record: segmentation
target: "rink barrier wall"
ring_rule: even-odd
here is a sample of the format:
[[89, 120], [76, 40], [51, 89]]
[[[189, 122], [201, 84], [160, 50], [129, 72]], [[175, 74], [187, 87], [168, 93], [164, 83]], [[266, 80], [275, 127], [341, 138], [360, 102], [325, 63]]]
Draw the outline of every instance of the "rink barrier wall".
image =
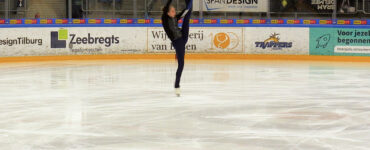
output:
[[[365, 56], [370, 56], [370, 26], [366, 24], [333, 24], [295, 24], [287, 20], [282, 24], [269, 24], [265, 23], [257, 24], [239, 24], [234, 22], [228, 26], [224, 24], [220, 18], [215, 24], [210, 20], [193, 24], [190, 33], [190, 37], [187, 49], [189, 59], [242, 59], [307, 60], [352, 61], [370, 62], [370, 58]], [[158, 22], [154, 23], [155, 21], [148, 23], [144, 20], [144, 23], [139, 23], [112, 25], [105, 21], [104, 24], [66, 24], [0, 24], [0, 62], [10, 62], [20, 60], [26, 61], [47, 60], [72, 60], [97, 59], [174, 59], [174, 51], [169, 40]], [[301, 20], [302, 23], [306, 21]]]
[[[287, 61], [285, 60], [294, 61], [326, 61], [349, 62], [370, 62], [370, 60], [368, 57], [354, 56], [332, 56], [298, 55], [270, 55], [238, 54], [186, 54], [186, 59], [197, 60], [226, 60], [224, 59], [231, 60], [260, 60]], [[124, 55], [79, 55], [57, 56], [35, 56], [13, 57], [4, 57], [0, 59], [0, 63], [19, 62], [29, 62], [52, 61], [80, 61], [103, 60], [125, 60], [134, 59], [157, 60], [174, 59], [176, 54], [126, 54]]]

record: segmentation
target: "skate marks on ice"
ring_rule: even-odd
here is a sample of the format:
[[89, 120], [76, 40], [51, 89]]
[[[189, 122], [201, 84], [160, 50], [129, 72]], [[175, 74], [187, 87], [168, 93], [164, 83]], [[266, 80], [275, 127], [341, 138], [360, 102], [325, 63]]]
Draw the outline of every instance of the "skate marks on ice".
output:
[[370, 122], [369, 80], [370, 69], [368, 64], [302, 62], [222, 61], [187, 61], [184, 73], [180, 98], [174, 96], [173, 85], [176, 66], [174, 61], [136, 61], [82, 61], [0, 64], [0, 122], [0, 149], [38, 149], [86, 149], [90, 150], [113, 149], [178, 149], [182, 150], [197, 149], [265, 149], [270, 150], [283, 149], [365, 149], [369, 148]]

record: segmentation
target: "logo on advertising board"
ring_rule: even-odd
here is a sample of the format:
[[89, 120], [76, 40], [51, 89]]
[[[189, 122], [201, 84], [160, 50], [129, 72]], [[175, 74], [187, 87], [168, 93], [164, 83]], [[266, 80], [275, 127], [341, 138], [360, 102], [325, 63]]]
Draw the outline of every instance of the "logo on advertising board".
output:
[[281, 34], [273, 33], [271, 36], [264, 41], [259, 42], [255, 42], [256, 47], [259, 48], [265, 49], [268, 48], [272, 48], [274, 50], [281, 50], [287, 48], [292, 48], [293, 46], [293, 42], [281, 42], [280, 39], [279, 35]]
[[311, 5], [315, 7], [318, 10], [332, 10], [336, 7], [335, 4], [334, 0], [311, 0]]
[[323, 55], [354, 56], [370, 56], [370, 29], [344, 28], [311, 28], [310, 31], [310, 55]]
[[237, 7], [246, 8], [244, 7], [251, 8], [257, 8], [257, 7], [259, 0], [245, 0], [241, 1], [221, 0], [205, 0], [205, 5], [208, 11], [209, 10], [216, 10], [225, 9], [225, 7], [230, 8], [228, 7], [239, 8]]
[[0, 39], [0, 46], [2, 45], [11, 47], [17, 45], [35, 45], [42, 46], [43, 44], [43, 39], [34, 38], [24, 37], [15, 37], [17, 38], [12, 38]]
[[74, 44], [75, 45], [101, 45], [107, 47], [120, 43], [119, 39], [120, 38], [114, 35], [113, 35], [105, 37], [99, 36], [94, 36], [90, 33], [87, 33], [87, 35], [81, 36], [73, 33], [69, 33], [67, 29], [61, 29], [58, 31], [51, 31], [51, 48], [66, 48], [68, 43], [70, 48], [72, 48]]
[[331, 35], [329, 34], [325, 34], [323, 35], [318, 38], [317, 38], [316, 42], [317, 40], [317, 44], [316, 48], [321, 48], [319, 47], [324, 48], [326, 48], [328, 45], [331, 39]]
[[239, 12], [267, 12], [268, 10], [268, 2], [265, 0], [194, 0], [194, 6], [193, 6], [195, 11], [199, 11], [201, 6], [202, 7], [204, 8], [201, 10], [208, 11], [220, 11]]
[[223, 50], [232, 50], [238, 47], [240, 42], [240, 40], [237, 34], [232, 32], [222, 32], [215, 34], [214, 37], [211, 33], [212, 39], [212, 46], [210, 50], [220, 49]]
[[68, 39], [68, 30], [66, 29], [61, 29], [58, 31], [52, 31], [51, 34], [51, 48], [66, 48], [66, 43]]
[[[192, 28], [189, 32], [189, 38], [188, 42], [185, 47], [186, 51], [190, 53], [201, 53], [205, 52], [218, 53], [241, 53], [243, 50], [242, 42], [243, 40], [243, 28], [199, 28]], [[149, 28], [148, 33], [148, 52], [163, 53], [170, 53], [175, 51], [171, 41], [167, 36], [163, 29], [164, 28]]]

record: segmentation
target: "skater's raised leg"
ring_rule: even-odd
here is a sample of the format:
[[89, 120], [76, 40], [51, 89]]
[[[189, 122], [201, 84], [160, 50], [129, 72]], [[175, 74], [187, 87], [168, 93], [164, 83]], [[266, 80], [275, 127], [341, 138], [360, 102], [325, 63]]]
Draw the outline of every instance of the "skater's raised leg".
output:
[[192, 0], [186, 0], [186, 3], [187, 7], [179, 14], [177, 16], [178, 19], [184, 18], [181, 31], [182, 37], [182, 38], [173, 42], [176, 46], [175, 45], [177, 60], [178, 58], [178, 68], [176, 74], [175, 88], [180, 88], [180, 83], [183, 70], [184, 66], [185, 48], [187, 41], [188, 43], [189, 28], [190, 20], [192, 9]]
[[182, 37], [184, 40], [186, 44], [188, 42], [189, 32], [190, 20], [192, 12], [192, 1], [194, 0], [186, 0], [187, 9], [186, 7], [185, 12], [187, 12], [184, 17], [182, 27], [182, 31], [181, 29], [182, 35]]

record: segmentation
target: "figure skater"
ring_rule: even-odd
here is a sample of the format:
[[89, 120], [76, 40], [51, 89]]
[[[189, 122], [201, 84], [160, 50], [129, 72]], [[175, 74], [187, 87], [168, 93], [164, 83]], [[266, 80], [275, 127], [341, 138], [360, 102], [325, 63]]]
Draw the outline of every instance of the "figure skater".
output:
[[[162, 20], [162, 24], [165, 31], [167, 35], [170, 39], [172, 42], [172, 44], [176, 51], [176, 55], [178, 63], [178, 68], [176, 74], [175, 89], [177, 97], [178, 96], [180, 96], [180, 84], [181, 76], [183, 71], [184, 65], [185, 50], [185, 46], [188, 41], [189, 31], [189, 23], [192, 11], [192, 0], [185, 0], [186, 4], [186, 7], [181, 13], [177, 14], [176, 13], [175, 7], [171, 5], [172, 1], [173, 0], [168, 0], [168, 1], [164, 8], [163, 9]], [[182, 28], [179, 28], [178, 23], [178, 21], [183, 18], [184, 18], [182, 26]]]

